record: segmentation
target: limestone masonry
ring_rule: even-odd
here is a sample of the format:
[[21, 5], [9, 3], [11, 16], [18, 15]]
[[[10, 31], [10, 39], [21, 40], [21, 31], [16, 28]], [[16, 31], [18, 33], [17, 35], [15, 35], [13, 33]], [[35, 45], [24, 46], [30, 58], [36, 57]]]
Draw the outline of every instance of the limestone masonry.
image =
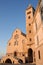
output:
[[43, 0], [39, 0], [39, 2], [37, 6], [36, 10], [30, 5], [27, 7], [26, 12], [26, 33], [25, 35], [22, 31], [21, 33], [21, 30], [17, 29], [14, 31], [9, 41], [8, 40], [7, 49], [6, 56], [2, 57], [2, 60], [1, 58], [0, 63], [10, 63], [15, 64], [26, 63], [30, 63], [38, 65], [43, 65]]

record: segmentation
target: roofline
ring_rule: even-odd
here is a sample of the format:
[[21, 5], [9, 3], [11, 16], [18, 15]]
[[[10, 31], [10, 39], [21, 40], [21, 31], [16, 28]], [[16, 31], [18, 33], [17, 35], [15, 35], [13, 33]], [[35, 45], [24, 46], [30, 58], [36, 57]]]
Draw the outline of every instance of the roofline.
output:
[[34, 8], [31, 4], [30, 6], [28, 6], [26, 10], [30, 9], [31, 8], [35, 9]]

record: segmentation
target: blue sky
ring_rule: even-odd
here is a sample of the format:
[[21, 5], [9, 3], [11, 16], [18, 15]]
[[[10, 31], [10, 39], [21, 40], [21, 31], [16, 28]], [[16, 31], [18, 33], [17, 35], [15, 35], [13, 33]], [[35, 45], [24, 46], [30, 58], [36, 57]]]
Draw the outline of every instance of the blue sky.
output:
[[6, 49], [7, 43], [11, 36], [13, 31], [17, 28], [19, 28], [22, 32], [26, 33], [26, 20], [25, 15], [26, 17], [25, 13], [26, 9], [29, 5], [30, 3], [35, 9], [38, 2], [38, 0], [0, 0], [0, 57], [5, 54], [6, 54]]

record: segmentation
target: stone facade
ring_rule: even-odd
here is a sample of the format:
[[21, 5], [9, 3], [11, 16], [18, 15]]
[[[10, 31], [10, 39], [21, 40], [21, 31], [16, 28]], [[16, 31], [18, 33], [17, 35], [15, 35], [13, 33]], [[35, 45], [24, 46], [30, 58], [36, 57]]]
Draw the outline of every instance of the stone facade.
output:
[[1, 62], [2, 63], [11, 63], [15, 64], [24, 63], [33, 63], [34, 64], [35, 63], [37, 65], [43, 65], [43, 5], [42, 4], [43, 0], [39, 0], [38, 7], [37, 5], [36, 11], [30, 4], [28, 8], [27, 6], [26, 13], [26, 34], [25, 34], [18, 29], [17, 29], [13, 32], [12, 36], [8, 42], [7, 47], [7, 52], [5, 57], [2, 57]]
[[35, 47], [36, 51], [35, 49], [36, 55], [36, 65], [43, 65], [43, 0], [40, 0], [35, 13], [34, 18], [33, 25], [34, 29], [35, 33], [34, 31], [35, 44]]
[[[24, 60], [27, 54], [27, 46], [26, 48], [27, 42], [26, 35], [23, 33], [18, 29], [16, 29], [13, 33], [11, 38], [8, 42], [7, 47], [7, 51], [6, 56], [2, 58], [1, 62], [5, 61], [3, 62], [6, 63], [8, 62], [5, 60], [9, 59], [12, 60], [12, 63], [15, 63], [17, 64], [19, 60], [20, 58], [24, 64], [25, 62], [25, 60]], [[17, 62], [17, 63], [16, 63], [16, 62]]]

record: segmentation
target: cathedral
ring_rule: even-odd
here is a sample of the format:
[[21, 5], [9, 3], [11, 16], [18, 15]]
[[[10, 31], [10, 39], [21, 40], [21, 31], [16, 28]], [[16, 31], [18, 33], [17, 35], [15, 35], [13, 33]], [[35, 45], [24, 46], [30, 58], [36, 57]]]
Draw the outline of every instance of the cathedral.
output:
[[39, 0], [36, 10], [30, 5], [27, 7], [26, 12], [26, 34], [22, 32], [22, 31], [18, 29], [14, 30], [14, 31], [11, 36], [11, 37], [8, 42], [7, 45], [7, 47], [6, 56], [2, 57], [1, 62], [2, 63], [8, 63], [17, 64], [26, 63], [30, 63], [38, 65], [43, 65], [43, 0]]

